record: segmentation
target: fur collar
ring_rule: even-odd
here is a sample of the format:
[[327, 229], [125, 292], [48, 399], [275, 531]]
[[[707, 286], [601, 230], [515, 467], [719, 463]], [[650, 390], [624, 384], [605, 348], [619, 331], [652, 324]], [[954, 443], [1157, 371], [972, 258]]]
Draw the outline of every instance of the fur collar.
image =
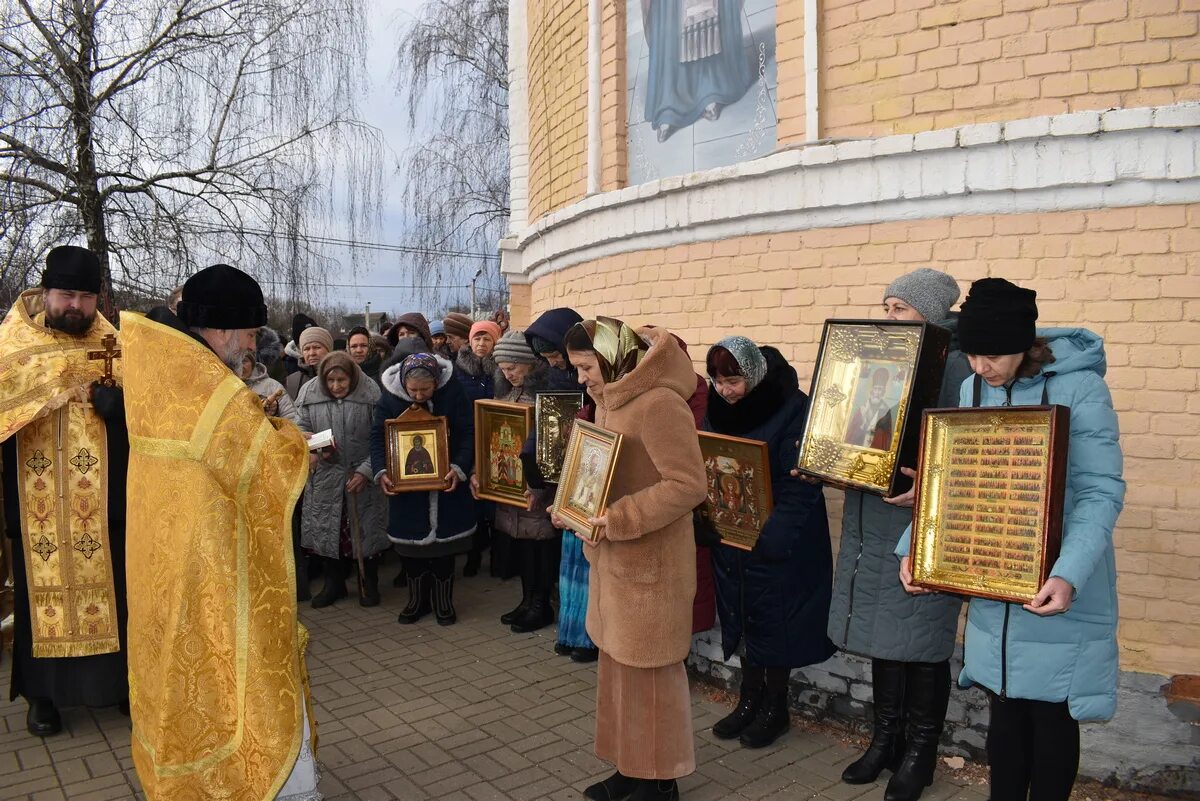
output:
[[[381, 376], [381, 382], [384, 389], [405, 401], [412, 403], [412, 399], [404, 389], [400, 376], [402, 363], [396, 363], [386, 369]], [[453, 365], [446, 359], [438, 355], [433, 354], [442, 370], [438, 380], [437, 389], [443, 389], [454, 377]]]
[[498, 367], [493, 357], [480, 358], [473, 353], [469, 347], [464, 347], [457, 355], [455, 363], [459, 368], [472, 377], [492, 376], [498, 371]]
[[257, 360], [269, 368], [279, 360], [283, 347], [279, 335], [267, 325], [259, 328], [256, 339]]
[[[550, 368], [546, 362], [540, 360], [528, 375], [522, 385], [520, 395], [532, 398], [538, 393], [550, 388]], [[497, 369], [494, 379], [495, 385], [494, 398], [502, 399], [515, 389], [505, 377], [501, 371]]]
[[285, 346], [283, 351], [285, 355], [292, 358], [298, 362], [303, 362], [303, 356], [294, 340], [289, 340]]
[[616, 409], [652, 389], [661, 387], [672, 391], [686, 401], [697, 391], [696, 374], [689, 358], [676, 339], [664, 328], [643, 328], [637, 332], [649, 345], [649, 349], [638, 365], [628, 374], [603, 388], [598, 399], [608, 410]]
[[750, 432], [766, 423], [800, 390], [796, 371], [775, 347], [763, 346], [759, 348], [767, 362], [767, 372], [761, 384], [737, 403], [732, 405], [726, 402], [710, 384], [708, 392], [707, 420], [711, 429], [717, 433], [740, 436]]

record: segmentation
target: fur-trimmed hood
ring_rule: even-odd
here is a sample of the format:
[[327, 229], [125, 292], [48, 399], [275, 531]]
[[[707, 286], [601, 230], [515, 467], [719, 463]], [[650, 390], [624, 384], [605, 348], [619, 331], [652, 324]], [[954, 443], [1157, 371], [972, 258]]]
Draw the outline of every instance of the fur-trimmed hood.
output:
[[[402, 362], [387, 367], [381, 374], [381, 382], [383, 389], [412, 404], [412, 399], [405, 390], [400, 377]], [[438, 378], [437, 386], [439, 390], [446, 386], [454, 377], [454, 366], [445, 358], [435, 354], [431, 354], [437, 361], [441, 369], [441, 373]]]
[[455, 365], [464, 372], [473, 377], [494, 376], [498, 370], [498, 365], [492, 356], [481, 358], [477, 356], [467, 346], [460, 350], [455, 359]]
[[654, 388], [665, 388], [677, 394], [686, 402], [697, 390], [697, 378], [692, 363], [676, 338], [663, 328], [647, 327], [636, 332], [649, 344], [649, 349], [638, 365], [629, 374], [603, 387], [597, 400], [610, 410], [619, 408], [635, 398]]
[[284, 347], [283, 351], [286, 356], [290, 357], [298, 362], [303, 362], [303, 356], [294, 340], [289, 340]]

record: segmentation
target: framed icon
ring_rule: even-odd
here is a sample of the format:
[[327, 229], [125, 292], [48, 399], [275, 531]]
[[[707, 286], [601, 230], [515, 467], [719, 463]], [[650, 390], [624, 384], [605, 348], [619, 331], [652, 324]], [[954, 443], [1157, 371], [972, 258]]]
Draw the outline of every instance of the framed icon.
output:
[[578, 391], [553, 391], [540, 393], [536, 396], [534, 416], [536, 435], [536, 462], [544, 480], [548, 483], [558, 483], [563, 465], [569, 437], [578, 412], [582, 408], [584, 401], [583, 393]]
[[706, 471], [707, 493], [704, 511], [724, 543], [745, 550], [752, 550], [773, 508], [772, 490], [768, 447], [764, 442], [705, 432], [700, 432], [700, 447]]
[[900, 472], [899, 466], [914, 467], [916, 463], [921, 411], [937, 403], [949, 342], [949, 331], [923, 323], [891, 321], [827, 320], [825, 325], [814, 374], [807, 418], [799, 452], [797, 470], [834, 485], [888, 497], [907, 490], [912, 482]]
[[450, 470], [447, 421], [445, 417], [435, 417], [420, 406], [414, 405], [396, 418], [385, 421], [385, 439], [388, 473], [396, 493], [419, 491], [440, 491], [446, 488], [445, 476]]
[[567, 521], [571, 529], [591, 541], [595, 540], [595, 529], [587, 520], [604, 514], [623, 436], [582, 420], [576, 420], [572, 428], [555, 499], [555, 509], [560, 517]]
[[924, 413], [910, 552], [914, 582], [932, 589], [1022, 603], [1031, 602], [1047, 578], [1060, 551], [1068, 450], [1070, 408], [1062, 406], [933, 409]]
[[525, 508], [527, 486], [520, 454], [533, 423], [533, 409], [530, 405], [492, 400], [477, 400], [475, 404], [475, 468], [479, 485], [478, 498]]

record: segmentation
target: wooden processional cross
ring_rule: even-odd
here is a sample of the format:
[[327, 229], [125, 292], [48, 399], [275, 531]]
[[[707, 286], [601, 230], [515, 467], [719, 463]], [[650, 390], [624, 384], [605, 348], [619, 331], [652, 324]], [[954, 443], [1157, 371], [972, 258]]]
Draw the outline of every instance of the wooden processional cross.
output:
[[100, 382], [104, 387], [115, 387], [116, 383], [113, 377], [113, 364], [114, 360], [121, 357], [122, 351], [116, 347], [117, 341], [115, 335], [109, 333], [102, 338], [101, 343], [105, 350], [87, 351], [87, 360], [104, 360], [104, 375]]

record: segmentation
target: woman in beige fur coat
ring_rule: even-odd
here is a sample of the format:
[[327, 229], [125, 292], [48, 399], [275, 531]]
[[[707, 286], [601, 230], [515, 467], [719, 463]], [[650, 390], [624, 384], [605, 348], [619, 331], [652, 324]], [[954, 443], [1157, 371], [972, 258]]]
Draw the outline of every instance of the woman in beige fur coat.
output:
[[568, 332], [565, 343], [569, 358], [596, 404], [596, 424], [624, 436], [605, 513], [593, 520], [599, 538], [584, 549], [591, 566], [587, 630], [599, 649], [596, 755], [616, 765], [617, 773], [585, 790], [585, 796], [596, 801], [678, 799], [676, 779], [695, 771], [688, 682], [684, 664], [691, 642], [692, 606], [696, 586], [695, 551], [691, 512], [705, 497], [705, 473], [688, 399], [694, 393], [696, 381], [692, 363], [674, 338], [664, 328], [635, 331], [617, 319], [601, 318], [579, 323]]

